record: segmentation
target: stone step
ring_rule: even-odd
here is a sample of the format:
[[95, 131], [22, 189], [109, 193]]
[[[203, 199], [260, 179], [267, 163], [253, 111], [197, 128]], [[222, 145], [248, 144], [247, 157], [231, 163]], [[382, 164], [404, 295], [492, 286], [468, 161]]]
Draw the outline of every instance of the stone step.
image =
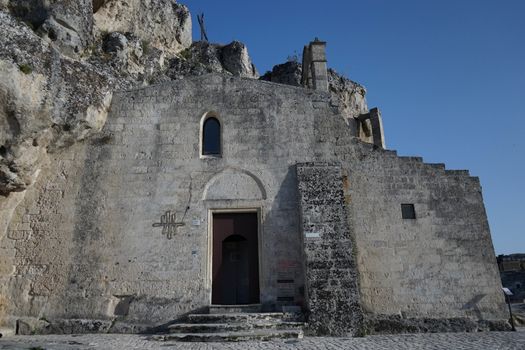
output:
[[167, 327], [167, 333], [217, 333], [234, 332], [266, 329], [281, 330], [301, 330], [305, 324], [301, 322], [254, 322], [252, 323], [244, 322], [242, 323], [208, 323], [210, 324], [202, 323], [189, 323], [173, 324]]
[[188, 315], [187, 319], [188, 323], [235, 323], [265, 321], [293, 321], [298, 319], [299, 315], [291, 314], [287, 314], [280, 312], [271, 312], [269, 313], [234, 313], [212, 314], [192, 314]]
[[396, 150], [383, 150], [383, 153], [386, 155], [394, 157], [398, 157], [398, 154]]
[[398, 158], [400, 159], [408, 162], [421, 163], [423, 162], [423, 158], [422, 157], [414, 156], [399, 156]]
[[443, 170], [444, 172], [446, 165], [443, 163], [424, 163], [428, 166], [439, 170]]
[[251, 341], [265, 341], [275, 339], [299, 339], [303, 338], [303, 330], [257, 330], [255, 331], [235, 332], [213, 333], [180, 333], [176, 334], [154, 335], [149, 339], [160, 341], [170, 341], [193, 342], [228, 342]]
[[470, 176], [470, 174], [468, 170], [446, 170], [446, 172], [444, 172], [448, 175], [457, 176]]
[[214, 314], [235, 313], [260, 313], [262, 308], [260, 304], [249, 304], [247, 305], [211, 305], [209, 308], [209, 314]]

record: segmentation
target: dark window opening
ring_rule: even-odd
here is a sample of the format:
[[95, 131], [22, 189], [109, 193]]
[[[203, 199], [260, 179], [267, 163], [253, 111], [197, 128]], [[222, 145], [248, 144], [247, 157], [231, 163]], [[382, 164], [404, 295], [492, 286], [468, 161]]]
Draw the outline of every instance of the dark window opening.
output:
[[202, 155], [221, 155], [221, 142], [220, 138], [221, 132], [220, 128], [221, 128], [219, 121], [215, 118], [211, 117], [206, 119], [204, 123], [203, 128]]
[[416, 219], [416, 216], [414, 204], [401, 204], [402, 216], [403, 219]]

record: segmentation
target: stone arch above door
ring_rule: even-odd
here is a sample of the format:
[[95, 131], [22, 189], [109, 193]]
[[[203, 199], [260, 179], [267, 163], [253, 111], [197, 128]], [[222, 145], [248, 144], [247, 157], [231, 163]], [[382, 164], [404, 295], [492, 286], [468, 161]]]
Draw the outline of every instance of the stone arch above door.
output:
[[250, 172], [245, 170], [240, 169], [228, 168], [212, 177], [206, 185], [204, 190], [202, 200], [262, 200], [266, 199], [266, 191], [260, 179]]

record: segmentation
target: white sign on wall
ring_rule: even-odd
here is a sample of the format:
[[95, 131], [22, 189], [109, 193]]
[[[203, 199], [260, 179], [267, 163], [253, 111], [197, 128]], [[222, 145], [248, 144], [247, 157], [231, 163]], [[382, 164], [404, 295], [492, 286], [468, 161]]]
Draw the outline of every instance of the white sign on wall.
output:
[[318, 232], [305, 232], [305, 237], [308, 238], [320, 238], [320, 233]]

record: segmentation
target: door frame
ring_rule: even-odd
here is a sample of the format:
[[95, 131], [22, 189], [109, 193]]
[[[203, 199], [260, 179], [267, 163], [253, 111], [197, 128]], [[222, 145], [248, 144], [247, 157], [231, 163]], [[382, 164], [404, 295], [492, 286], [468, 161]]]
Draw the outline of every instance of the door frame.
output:
[[262, 212], [261, 208], [257, 207], [253, 208], [224, 208], [208, 209], [208, 238], [207, 243], [208, 245], [206, 281], [209, 292], [208, 299], [208, 305], [212, 305], [213, 264], [213, 214], [232, 214], [253, 213], [257, 213], [257, 227], [258, 261], [259, 295], [259, 303], [261, 302], [262, 278], [262, 223], [261, 225]]

